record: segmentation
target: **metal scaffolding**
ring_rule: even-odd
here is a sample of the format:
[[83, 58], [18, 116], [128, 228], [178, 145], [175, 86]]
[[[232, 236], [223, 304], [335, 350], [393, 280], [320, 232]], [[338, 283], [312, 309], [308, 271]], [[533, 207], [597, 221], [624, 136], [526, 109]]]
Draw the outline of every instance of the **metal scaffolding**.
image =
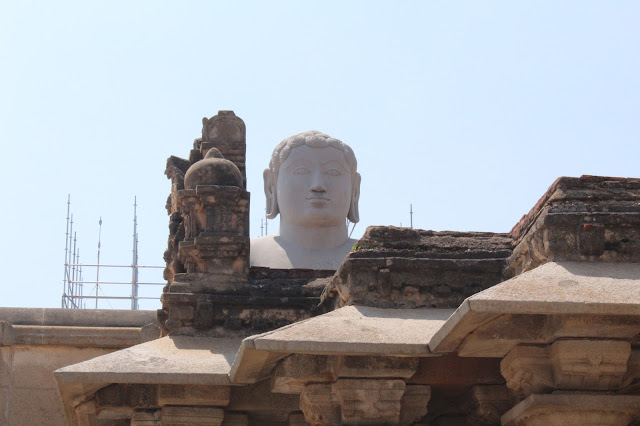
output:
[[[145, 299], [158, 300], [160, 297], [144, 297], [139, 295], [139, 286], [143, 285], [158, 286], [164, 286], [165, 282], [139, 282], [139, 269], [163, 269], [164, 266], [138, 265], [138, 246], [137, 197], [134, 198], [133, 239], [132, 261], [131, 265], [110, 265], [100, 264], [101, 244], [102, 218], [98, 221], [99, 225], [97, 260], [96, 264], [80, 264], [80, 251], [77, 245], [77, 238], [76, 233], [73, 229], [73, 215], [70, 208], [70, 194], [67, 203], [67, 224], [65, 238], [65, 254], [62, 301], [61, 306], [67, 309], [86, 309], [86, 300], [95, 300], [95, 309], [99, 309], [99, 300], [110, 302], [108, 300], [130, 300], [130, 310], [139, 310], [139, 300]], [[131, 281], [110, 281], [100, 280], [100, 268], [131, 268]], [[119, 295], [104, 295], [103, 286], [130, 285], [131, 292], [129, 296]], [[85, 268], [96, 268], [96, 281], [85, 281], [82, 273]], [[84, 284], [91, 285], [91, 290], [88, 295], [84, 294]]]

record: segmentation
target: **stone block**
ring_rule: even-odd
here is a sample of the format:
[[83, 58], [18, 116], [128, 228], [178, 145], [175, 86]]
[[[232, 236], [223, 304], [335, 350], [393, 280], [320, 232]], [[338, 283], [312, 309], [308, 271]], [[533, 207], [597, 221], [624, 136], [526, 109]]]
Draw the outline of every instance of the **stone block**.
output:
[[587, 391], [602, 390], [615, 391], [628, 384], [634, 377], [628, 374], [629, 368], [628, 363], [631, 353], [631, 346], [629, 342], [610, 340], [582, 340], [558, 340], [549, 346], [517, 346], [501, 361], [501, 371], [507, 382], [507, 386], [523, 397], [537, 393], [545, 393], [555, 389], [560, 390], [582, 390]]
[[249, 424], [249, 420], [247, 414], [237, 413], [232, 413], [226, 412], [224, 415], [224, 419], [221, 426], [245, 426]]
[[555, 387], [561, 389], [602, 390], [615, 390], [623, 386], [626, 377], [628, 360], [631, 353], [631, 347], [630, 342], [610, 340], [595, 341], [591, 340], [561, 340], [553, 343], [550, 348], [549, 353], [553, 371]]
[[501, 421], [503, 426], [552, 426], [577, 425], [621, 425], [636, 424], [640, 419], [640, 395], [599, 395], [577, 394], [555, 394], [553, 395], [531, 395], [503, 415]]
[[544, 347], [519, 345], [515, 347], [501, 362], [501, 372], [505, 379], [507, 387], [511, 389], [518, 395], [525, 397], [534, 393], [545, 393], [552, 390], [554, 386], [553, 376], [548, 356], [548, 347]]
[[406, 388], [404, 380], [362, 379], [340, 379], [332, 385], [332, 391], [337, 397], [341, 412], [341, 422], [348, 424], [396, 424], [400, 422], [401, 400]]
[[161, 415], [160, 410], [136, 410], [132, 415], [130, 423], [131, 426], [162, 426]]
[[506, 259], [512, 252], [512, 239], [506, 234], [462, 232], [441, 232], [391, 227], [369, 227], [362, 238], [356, 245], [358, 249], [349, 254], [337, 272], [324, 294], [323, 303], [337, 307], [355, 304], [385, 308], [414, 308], [418, 307], [455, 308], [466, 298], [503, 280], [502, 272]]
[[301, 394], [305, 385], [310, 382], [333, 382], [338, 378], [339, 364], [339, 358], [335, 356], [309, 355], [302, 354], [294, 354], [279, 362], [278, 366], [274, 370], [272, 378], [272, 392], [292, 394]]
[[0, 382], [0, 424], [5, 425], [9, 424], [8, 418], [9, 410], [9, 386], [3, 386], [5, 382]]
[[158, 391], [157, 386], [153, 385], [127, 384], [112, 384], [101, 389], [95, 393], [95, 401], [97, 410], [123, 407], [129, 409], [150, 409], [158, 406]]
[[203, 406], [215, 406], [224, 407], [229, 403], [230, 397], [230, 390], [228, 386], [201, 386], [193, 385], [189, 386], [175, 385], [160, 385], [158, 391], [158, 402], [159, 406], [176, 405]]
[[222, 424], [224, 417], [224, 410], [216, 408], [194, 407], [163, 407], [161, 410], [162, 425], [173, 426], [208, 425], [209, 426], [218, 426]]
[[54, 426], [61, 425], [67, 425], [58, 393], [55, 389], [38, 389], [14, 388], [9, 391], [8, 397], [9, 403], [7, 425], [49, 425]]
[[466, 415], [466, 425], [482, 425], [499, 424], [501, 416], [514, 406], [516, 402], [514, 395], [510, 390], [503, 385], [475, 385], [463, 396], [462, 409]]
[[12, 366], [12, 355], [13, 349], [7, 346], [5, 347], [0, 346], [0, 386], [11, 386], [12, 382], [11, 378]]
[[409, 378], [415, 374], [419, 362], [418, 358], [396, 357], [366, 356], [345, 356], [339, 372], [340, 377], [377, 378]]
[[162, 333], [161, 328], [155, 323], [151, 323], [144, 326], [140, 329], [140, 343], [143, 343], [160, 338]]
[[72, 348], [61, 346], [21, 346], [13, 348], [12, 364], [11, 373], [14, 386], [22, 388], [45, 389], [50, 389], [57, 390], [57, 385], [53, 373], [56, 370], [63, 367], [108, 353], [104, 349], [92, 348]]
[[235, 412], [261, 412], [284, 413], [289, 413], [300, 410], [299, 406], [300, 402], [300, 396], [287, 394], [275, 393], [270, 392], [270, 380], [263, 380], [250, 386], [231, 386], [231, 399], [225, 410]]
[[308, 384], [304, 389], [300, 396], [300, 408], [303, 412], [307, 422], [313, 425], [338, 424], [342, 423], [340, 403], [337, 396], [333, 393], [331, 384]]
[[494, 358], [469, 358], [459, 357], [456, 353], [452, 353], [437, 357], [431, 357], [419, 358], [419, 365], [416, 374], [411, 377], [407, 382], [413, 384], [426, 384], [446, 386], [452, 389], [457, 389], [461, 392], [475, 384], [500, 384], [504, 382], [504, 379], [500, 372], [500, 359]]
[[16, 343], [16, 337], [15, 332], [11, 323], [7, 321], [0, 321], [0, 346], [8, 346]]
[[306, 420], [303, 413], [291, 413], [289, 417], [289, 426], [306, 426], [310, 425]]
[[431, 387], [424, 385], [407, 385], [401, 401], [400, 424], [405, 425], [413, 424], [426, 415], [428, 411], [428, 403], [431, 397]]

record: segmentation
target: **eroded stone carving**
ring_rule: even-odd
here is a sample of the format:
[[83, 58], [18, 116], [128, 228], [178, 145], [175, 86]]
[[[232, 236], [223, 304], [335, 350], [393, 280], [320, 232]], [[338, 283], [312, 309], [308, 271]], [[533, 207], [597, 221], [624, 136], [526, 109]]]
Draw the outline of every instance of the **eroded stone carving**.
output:
[[556, 389], [561, 390], [617, 390], [631, 382], [635, 378], [629, 373], [629, 361], [631, 353], [631, 346], [629, 342], [609, 340], [558, 340], [549, 346], [532, 346], [518, 345], [501, 361], [501, 371], [507, 382], [507, 386], [523, 398], [532, 394], [546, 393]]
[[359, 379], [338, 379], [335, 383], [308, 384], [303, 390], [300, 400], [300, 406], [307, 422], [313, 425], [345, 424], [356, 425], [411, 424], [427, 414], [427, 405], [431, 395], [431, 390], [429, 386], [421, 385], [407, 385], [403, 380], [395, 379]]
[[287, 138], [275, 148], [268, 168], [264, 172], [264, 186], [267, 203], [267, 216], [272, 219], [280, 215], [280, 235], [257, 238], [251, 241], [251, 266], [257, 266], [283, 269], [298, 268], [336, 270], [356, 240], [348, 239], [346, 219], [354, 223], [359, 221], [358, 205], [360, 189], [360, 176], [357, 172], [357, 161], [350, 147], [337, 139], [316, 131], [310, 131]]

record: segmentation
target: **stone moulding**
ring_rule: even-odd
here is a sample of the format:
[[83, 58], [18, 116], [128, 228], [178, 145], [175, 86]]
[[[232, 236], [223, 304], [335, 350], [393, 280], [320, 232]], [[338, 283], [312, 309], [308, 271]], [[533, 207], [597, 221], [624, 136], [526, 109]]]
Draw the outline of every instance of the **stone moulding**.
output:
[[554, 390], [607, 391], [618, 391], [640, 378], [635, 370], [635, 360], [638, 355], [631, 358], [631, 346], [629, 342], [612, 340], [565, 340], [556, 341], [548, 346], [517, 346], [501, 361], [501, 371], [507, 382], [507, 386], [523, 397], [533, 394], [545, 393]]
[[502, 416], [501, 421], [502, 425], [506, 426], [581, 425], [594, 424], [601, 425], [627, 425], [640, 420], [640, 395], [599, 395], [577, 394], [555, 394], [553, 395], [532, 395], [517, 405]]

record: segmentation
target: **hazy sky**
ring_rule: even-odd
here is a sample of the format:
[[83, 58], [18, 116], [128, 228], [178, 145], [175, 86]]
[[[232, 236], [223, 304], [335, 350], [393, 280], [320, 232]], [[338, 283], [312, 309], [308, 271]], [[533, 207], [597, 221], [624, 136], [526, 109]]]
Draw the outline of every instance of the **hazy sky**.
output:
[[[96, 262], [99, 217], [103, 218], [101, 263], [131, 264], [133, 198], [138, 197], [140, 265], [162, 265], [168, 232], [165, 202], [171, 186], [163, 174], [168, 155], [186, 156], [200, 133], [202, 116], [212, 117], [220, 109], [232, 109], [246, 122], [248, 186], [252, 199], [251, 234], [258, 237], [265, 204], [261, 176], [273, 147], [285, 137], [303, 131], [317, 129], [345, 141], [355, 150], [362, 179], [361, 220], [352, 236], [359, 237], [368, 225], [409, 225], [409, 204], [413, 204], [415, 228], [441, 230], [506, 232], [529, 210], [557, 177], [587, 174], [640, 177], [640, 1], [433, 2], [429, 1], [175, 1], [0, 1], [0, 157], [4, 168], [0, 223], [1, 306], [59, 307], [62, 291], [67, 198], [70, 193], [82, 263]], [[101, 278], [122, 281], [130, 280], [130, 269], [111, 276], [101, 269]], [[161, 281], [161, 273], [141, 273], [140, 281]], [[162, 287], [146, 288], [143, 295], [159, 296]], [[128, 296], [128, 286], [104, 292]], [[95, 269], [85, 268], [85, 279], [95, 279]], [[159, 301], [140, 304], [147, 309], [159, 308]], [[277, 231], [277, 219], [269, 224], [270, 234]]]

